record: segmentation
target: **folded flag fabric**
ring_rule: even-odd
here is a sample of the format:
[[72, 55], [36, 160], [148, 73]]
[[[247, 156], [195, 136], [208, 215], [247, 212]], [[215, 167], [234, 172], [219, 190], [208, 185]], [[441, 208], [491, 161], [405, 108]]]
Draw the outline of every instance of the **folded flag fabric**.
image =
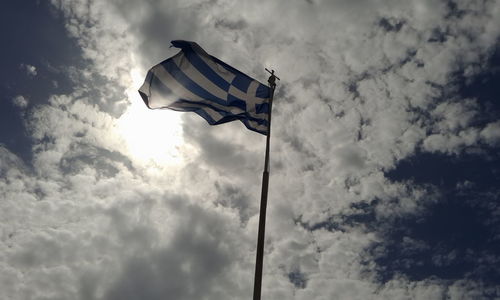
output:
[[182, 49], [179, 53], [155, 66], [148, 71], [144, 84], [140, 87], [139, 92], [146, 105], [151, 109], [167, 108], [178, 111], [186, 111], [195, 112], [206, 120], [210, 125], [217, 125], [236, 120], [240, 120], [248, 129], [267, 135], [268, 129], [270, 88], [205, 52], [199, 45], [194, 42], [176, 40], [171, 42], [173, 46]]

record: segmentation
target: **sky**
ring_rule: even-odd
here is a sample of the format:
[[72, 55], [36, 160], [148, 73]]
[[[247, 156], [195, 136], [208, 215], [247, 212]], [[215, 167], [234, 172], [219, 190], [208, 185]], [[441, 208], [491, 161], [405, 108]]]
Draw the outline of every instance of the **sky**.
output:
[[500, 299], [500, 291], [500, 21], [500, 1], [293, 0], [257, 1], [201, 0], [73, 0], [7, 0], [0, 3], [1, 38], [0, 108], [0, 299], [202, 299], [207, 300], [252, 299], [261, 179], [264, 161], [265, 136], [248, 130], [239, 121], [211, 127], [196, 114], [147, 109], [137, 93], [149, 68], [178, 52], [169, 41], [180, 39], [198, 42], [206, 51], [263, 83], [268, 79], [264, 68], [274, 69], [280, 78], [275, 96], [271, 142], [271, 166], [262, 293], [262, 299]]

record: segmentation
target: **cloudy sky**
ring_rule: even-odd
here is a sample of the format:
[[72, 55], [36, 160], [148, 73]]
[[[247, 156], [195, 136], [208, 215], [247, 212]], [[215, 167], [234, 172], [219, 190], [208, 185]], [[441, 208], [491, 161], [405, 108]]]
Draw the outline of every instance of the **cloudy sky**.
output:
[[447, 1], [290, 0], [268, 1], [190, 0], [85, 0], [7, 0], [0, 3], [2, 69], [0, 73], [0, 299], [203, 299], [208, 300], [251, 299], [265, 137], [247, 129], [239, 121], [212, 127], [196, 114], [147, 110], [137, 92], [149, 68], [179, 51], [169, 45], [175, 38], [195, 41], [211, 54], [264, 83], [268, 77], [263, 68], [274, 68], [280, 78], [274, 105], [269, 199], [262, 299], [498, 299], [500, 295], [500, 49], [500, 2], [495, 0]]

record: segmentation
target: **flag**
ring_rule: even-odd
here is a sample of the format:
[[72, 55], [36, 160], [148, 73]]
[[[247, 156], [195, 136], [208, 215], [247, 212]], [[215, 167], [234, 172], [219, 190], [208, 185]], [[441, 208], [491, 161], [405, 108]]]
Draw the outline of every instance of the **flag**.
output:
[[269, 99], [271, 95], [271, 89], [267, 86], [248, 76], [205, 52], [199, 45], [194, 42], [176, 40], [171, 42], [174, 47], [182, 49], [179, 53], [155, 66], [148, 71], [144, 84], [140, 87], [139, 92], [146, 105], [151, 109], [167, 108], [173, 110], [194, 112], [201, 116], [211, 125], [217, 125], [236, 120], [240, 120], [248, 129], [267, 135], [269, 121]]

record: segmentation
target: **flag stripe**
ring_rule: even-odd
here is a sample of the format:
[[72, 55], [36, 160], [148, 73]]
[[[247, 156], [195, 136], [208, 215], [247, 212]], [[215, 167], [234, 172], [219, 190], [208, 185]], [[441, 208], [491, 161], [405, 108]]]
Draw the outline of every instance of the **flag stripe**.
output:
[[[228, 111], [228, 106], [224, 106], [211, 102], [199, 97], [192, 93], [179, 83], [160, 65], [151, 76], [152, 76], [151, 82], [153, 86], [150, 98], [157, 99], [165, 99], [163, 98], [155, 97], [155, 91], [160, 95], [165, 95], [170, 98], [174, 95], [179, 99], [171, 104], [167, 103], [149, 102], [149, 106], [152, 108], [173, 108], [172, 104], [179, 102], [186, 103], [190, 105], [200, 107], [204, 106], [211, 107], [215, 110], [220, 111]], [[246, 115], [246, 117], [253, 122], [250, 124], [263, 124], [267, 125], [267, 116], [255, 116], [252, 112], [243, 110], [238, 107], [229, 107], [229, 108], [232, 114], [241, 115]], [[193, 101], [184, 100], [184, 98], [192, 99]]]
[[239, 120], [249, 129], [266, 135], [268, 130], [270, 88], [257, 81], [205, 52], [200, 46], [193, 42], [183, 41], [172, 41], [172, 45], [182, 49], [178, 54], [164, 61], [150, 69], [143, 84], [139, 90], [141, 96], [148, 107], [152, 109], [159, 108], [167, 108], [179, 111], [186, 111], [195, 112], [206, 120], [209, 124], [216, 125], [235, 120]]
[[[223, 90], [227, 91], [230, 85], [230, 82], [235, 78], [234, 74], [229, 73], [223, 68], [218, 66], [212, 62], [210, 67], [210, 61], [203, 58], [191, 48], [191, 51], [185, 51], [185, 56], [190, 63], [201, 73], [220, 88]], [[221, 73], [220, 68], [229, 76], [225, 76]], [[219, 74], [214, 70], [218, 70]], [[221, 77], [223, 76], [226, 78]]]
[[[174, 94], [172, 90], [170, 89], [168, 85], [163, 84], [159, 78], [153, 74], [152, 75], [150, 91], [151, 95], [150, 99], [154, 100], [152, 101], [157, 101], [163, 99], [171, 99]], [[151, 103], [148, 105], [153, 106], [159, 106], [155, 103]], [[158, 104], [163, 106], [167, 106], [166, 105]]]
[[[184, 60], [181, 56], [172, 58], [178, 67], [178, 68], [184, 71], [185, 75], [212, 94], [221, 99], [226, 99], [229, 105], [237, 106], [255, 112], [255, 104], [264, 102], [266, 99], [256, 97], [256, 93], [257, 87], [261, 84], [254, 80], [251, 80], [247, 91], [241, 91], [241, 89], [235, 88], [220, 77], [211, 75], [212, 73], [216, 75], [204, 62], [199, 56], [191, 51], [188, 51], [188, 61]], [[193, 64], [194, 59], [189, 59], [190, 56], [198, 60], [197, 64]], [[227, 92], [235, 97], [228, 97]], [[224, 81], [224, 84], [219, 82]], [[217, 85], [216, 79], [219, 83]]]
[[[161, 84], [166, 86], [170, 88], [176, 96], [182, 99], [190, 99], [201, 101], [204, 99], [192, 93], [171, 76], [171, 75], [162, 65], [158, 65], [158, 66], [154, 68], [154, 75], [161, 83]], [[176, 99], [170, 98], [166, 98], [157, 100], [164, 100], [162, 101], [166, 103], [158, 104], [155, 108], [161, 108], [168, 107], [168, 105]]]
[[200, 111], [204, 112], [203, 117], [207, 120], [209, 124], [213, 125], [218, 123], [224, 116], [218, 111], [209, 107], [201, 105], [193, 105], [191, 101], [191, 103], [182, 99], [181, 100], [170, 105], [169, 108], [174, 110], [181, 111], [196, 111], [194, 112]]
[[[185, 50], [184, 52], [189, 61], [204, 75], [213, 81], [225, 81], [218, 86], [227, 91], [226, 86], [230, 84], [238, 88], [242, 92], [247, 92], [247, 88], [249, 84], [254, 81], [258, 83], [257, 93], [255, 96], [264, 100], [269, 98], [269, 88], [266, 86], [254, 80], [247, 75], [213, 56], [209, 55], [200, 47], [196, 43], [183, 41], [172, 41], [172, 44]], [[240, 98], [244, 99], [244, 96], [234, 95]]]
[[223, 117], [230, 116], [236, 116], [237, 118], [244, 117], [249, 120], [255, 123], [255, 124], [267, 126], [269, 120], [262, 118], [255, 118], [249, 115], [245, 112], [237, 113], [229, 111], [220, 106], [216, 104], [210, 103], [200, 103], [196, 101], [192, 101], [184, 99], [179, 99], [179, 100], [168, 106], [168, 108], [171, 108], [173, 104], [180, 103], [182, 107], [192, 106], [195, 107], [207, 107], [219, 112]]
[[[214, 125], [221, 124], [235, 120], [239, 120], [244, 123], [246, 127], [252, 130], [265, 134], [267, 130], [267, 120], [261, 119], [244, 119], [240, 118], [236, 115], [227, 113], [226, 111], [221, 111], [209, 105], [202, 105], [189, 101], [182, 99], [172, 104], [169, 108], [174, 110], [186, 112], [195, 112], [206, 119], [209, 124]], [[206, 118], [207, 114], [211, 118]], [[203, 114], [199, 113], [203, 111]]]
[[[199, 86], [201, 87], [211, 94], [219, 99], [227, 101], [227, 89], [223, 90], [212, 81], [208, 78], [199, 72], [198, 69], [193, 66], [189, 61], [185, 59], [185, 56], [178, 56], [171, 59], [177, 66], [180, 71], [190, 79]], [[228, 84], [227, 88], [230, 86]]]
[[[215, 73], [221, 77], [229, 84], [231, 83], [236, 76], [235, 72], [226, 68], [225, 64], [220, 64], [220, 61], [207, 53], [198, 45], [195, 43], [186, 41], [176, 40], [172, 41], [172, 45], [179, 48], [182, 48], [186, 56], [192, 56], [196, 55], [196, 57], [191, 57], [195, 60], [199, 59], [200, 66], [204, 62], [208, 67], [212, 69]], [[197, 63], [193, 63], [193, 65], [197, 66]], [[242, 73], [238, 71], [237, 73]]]
[[[181, 99], [190, 99], [194, 101], [203, 103], [213, 105], [217, 105], [219, 104], [198, 96], [194, 94], [188, 89], [175, 79], [168, 71], [164, 69], [162, 65], [160, 65], [155, 75], [154, 76], [159, 78], [160, 82], [164, 85], [169, 86], [172, 91]], [[238, 113], [242, 113], [246, 111], [238, 107], [230, 107], [229, 109], [234, 110]], [[226, 105], [221, 105], [221, 109], [228, 109]], [[166, 104], [165, 107], [169, 107]]]
[[232, 86], [234, 86], [240, 90], [244, 92], [246, 92], [252, 80], [246, 76], [239, 75], [235, 77], [231, 83]]
[[161, 63], [161, 64], [173, 78], [185, 88], [190, 91], [194, 94], [203, 99], [206, 99], [217, 103], [223, 105], [227, 104], [227, 100], [220, 98], [209, 92], [195, 82], [189, 77], [171, 60], [168, 60]]
[[[160, 86], [165, 86], [159, 90], [163, 90], [167, 91], [176, 96], [175, 98], [179, 98], [177, 101], [188, 103], [192, 105], [198, 105], [201, 103], [206, 106], [210, 106], [219, 111], [229, 111], [233, 114], [244, 115], [248, 118], [267, 125], [267, 116], [255, 115], [251, 112], [246, 111], [236, 106], [230, 106], [230, 107], [218, 104], [197, 96], [178, 82], [160, 64], [155, 71], [151, 82], [159, 86], [155, 88], [159, 89]], [[150, 103], [151, 108], [170, 108], [172, 103], [164, 103], [160, 104]], [[186, 100], [184, 99], [192, 99], [190, 100]]]

